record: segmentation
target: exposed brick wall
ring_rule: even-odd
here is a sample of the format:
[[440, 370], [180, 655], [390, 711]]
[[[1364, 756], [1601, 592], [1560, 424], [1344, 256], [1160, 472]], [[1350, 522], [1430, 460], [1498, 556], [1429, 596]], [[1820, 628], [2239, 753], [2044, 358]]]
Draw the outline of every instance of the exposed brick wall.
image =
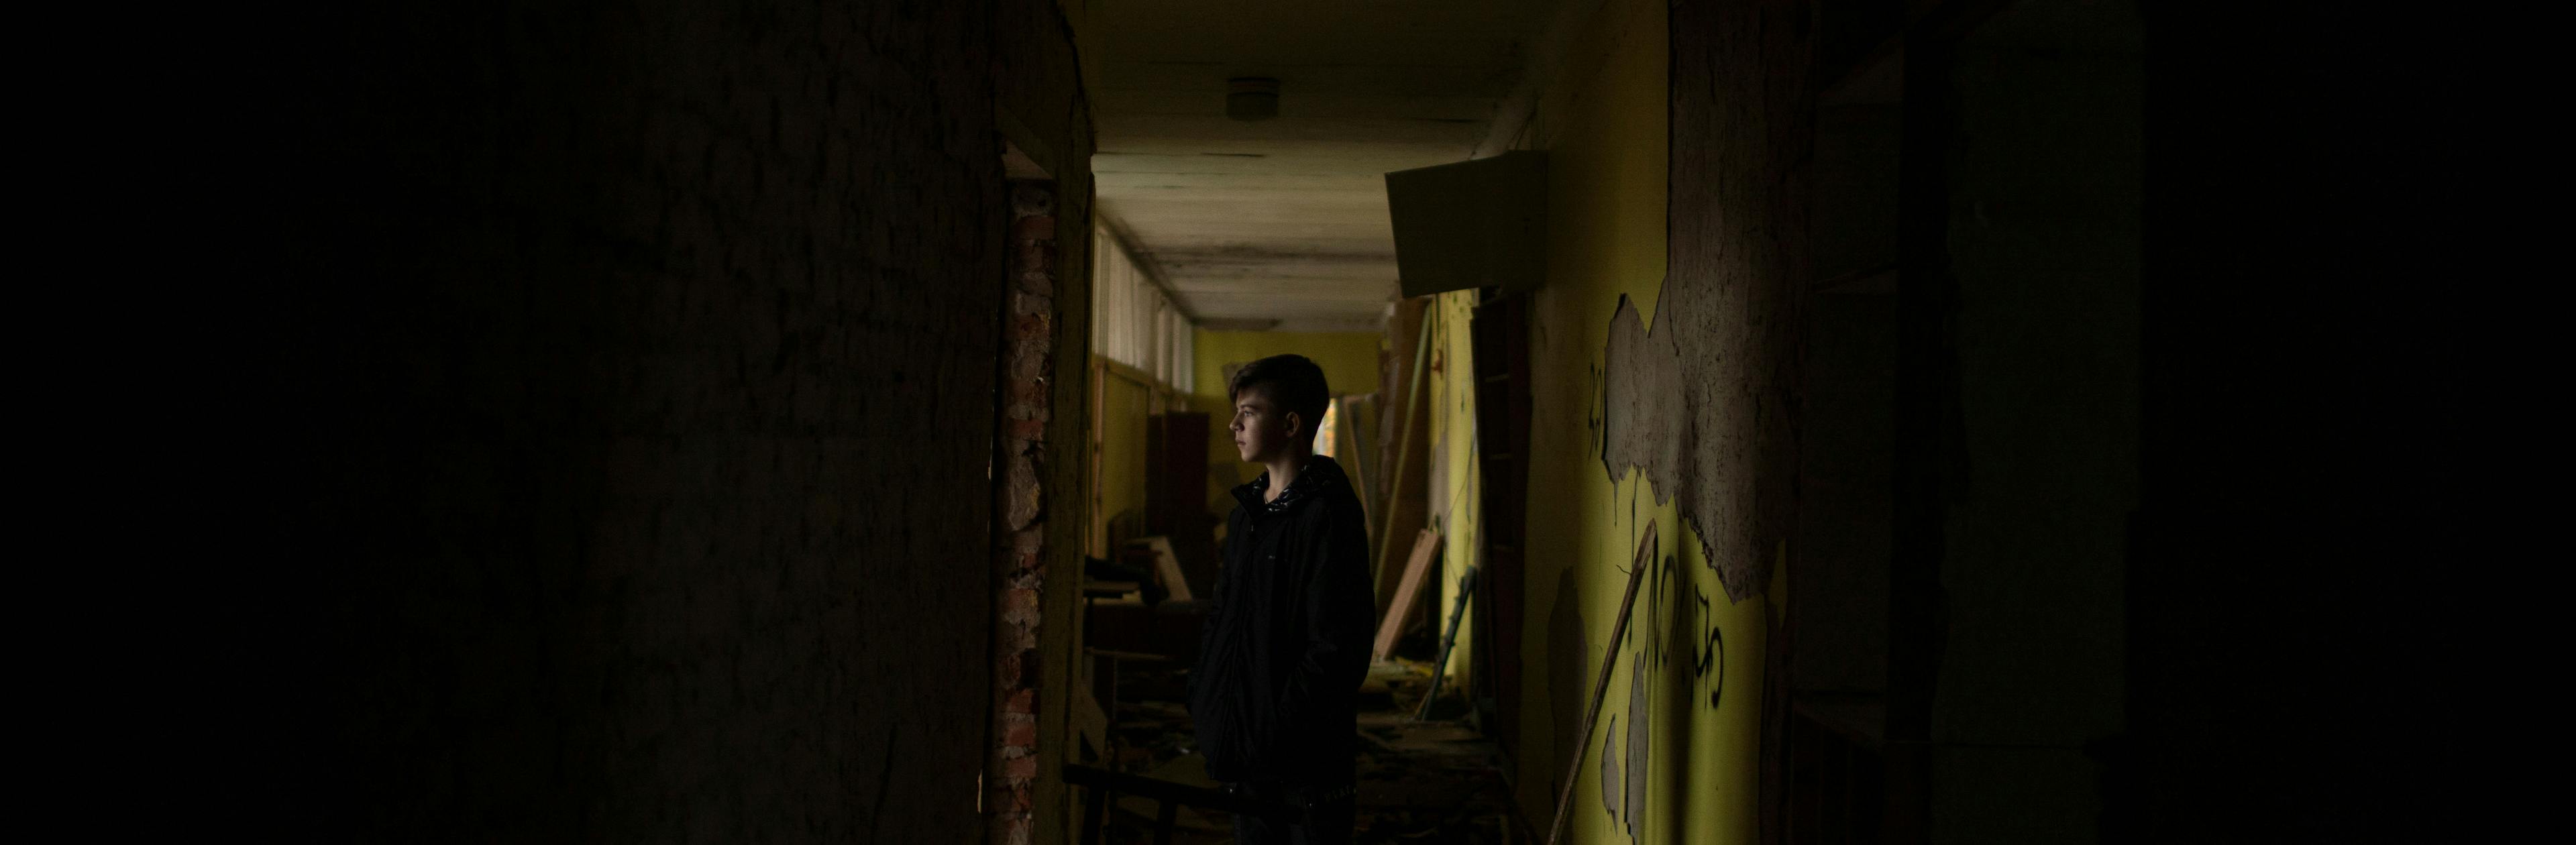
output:
[[988, 780], [991, 841], [1013, 845], [1031, 842], [1034, 788], [1039, 772], [1039, 698], [1066, 693], [1042, 687], [1039, 633], [1047, 575], [1045, 465], [1053, 459], [1046, 434], [1052, 415], [1057, 266], [1054, 183], [1020, 180], [1012, 184], [1008, 315], [1001, 357], [1003, 402], [995, 497], [998, 513], [994, 647], [994, 755]]
[[[1088, 165], [1095, 144], [1071, 19], [1089, 12], [1050, 0], [995, 0], [994, 53], [999, 105], [1014, 126], [1011, 139], [1051, 176], [1052, 258], [1052, 358], [1043, 441], [1055, 444], [1082, 444], [1089, 426], [1091, 182]], [[1078, 812], [1060, 775], [1061, 765], [1073, 758], [1075, 743], [1069, 726], [1079, 653], [1079, 574], [1085, 552], [1088, 498], [1074, 495], [1054, 497], [1041, 503], [1040, 569], [1061, 576], [1039, 579], [1036, 666], [1023, 666], [1023, 677], [1034, 683], [1034, 779], [1025, 786], [1030, 817], [1057, 823], [1030, 828], [1029, 838], [1040, 843], [1071, 841]], [[1089, 477], [1089, 455], [1084, 448], [1057, 448], [1036, 463], [1040, 477], [1050, 490], [1080, 490]], [[1011, 841], [1012, 832], [997, 824], [989, 832], [995, 841]], [[987, 811], [1001, 809], [988, 795]], [[988, 783], [1004, 779], [988, 771]], [[1011, 737], [997, 734], [995, 744]]]
[[966, 842], [977, 837], [976, 782], [987, 739], [995, 354], [1002, 325], [1004, 204], [985, 4], [769, 2], [681, 12], [659, 3], [349, 6], [258, 44], [285, 72], [256, 90], [281, 92], [270, 187], [283, 205], [271, 233], [281, 308], [247, 327], [274, 344], [280, 405], [261, 408], [278, 496], [265, 527], [278, 567], [259, 573], [259, 612], [275, 614], [294, 704], [275, 741], [295, 748], [277, 813], [331, 839]]

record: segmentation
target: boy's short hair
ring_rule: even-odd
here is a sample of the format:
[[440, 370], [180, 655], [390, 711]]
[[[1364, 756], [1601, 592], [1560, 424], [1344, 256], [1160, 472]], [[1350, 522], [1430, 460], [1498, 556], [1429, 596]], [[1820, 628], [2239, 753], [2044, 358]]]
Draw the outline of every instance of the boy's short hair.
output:
[[1324, 373], [1317, 364], [1302, 355], [1285, 354], [1262, 358], [1242, 366], [1233, 376], [1229, 384], [1229, 400], [1239, 400], [1242, 392], [1256, 386], [1266, 387], [1270, 398], [1285, 410], [1298, 413], [1303, 423], [1302, 437], [1311, 442], [1328, 408], [1331, 396]]

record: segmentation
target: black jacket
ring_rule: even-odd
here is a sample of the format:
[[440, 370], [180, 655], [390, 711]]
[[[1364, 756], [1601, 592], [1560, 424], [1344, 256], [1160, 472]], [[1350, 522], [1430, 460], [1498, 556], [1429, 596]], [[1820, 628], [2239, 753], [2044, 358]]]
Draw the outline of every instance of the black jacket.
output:
[[1213, 612], [1208, 616], [1198, 665], [1191, 676], [1189, 705], [1210, 777], [1225, 782], [1331, 785], [1351, 781], [1356, 751], [1356, 690], [1367, 674], [1374, 610], [1366, 527], [1360, 505], [1340, 467], [1330, 457], [1314, 456], [1276, 502], [1262, 502], [1269, 475], [1234, 489], [1239, 505], [1231, 514]]

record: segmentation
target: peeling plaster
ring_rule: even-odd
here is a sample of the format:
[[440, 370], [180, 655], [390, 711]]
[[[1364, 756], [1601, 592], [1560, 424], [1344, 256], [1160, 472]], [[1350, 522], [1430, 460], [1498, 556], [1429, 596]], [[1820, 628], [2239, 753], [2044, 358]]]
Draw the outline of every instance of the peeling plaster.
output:
[[1618, 725], [1618, 716], [1613, 713], [1608, 729], [1604, 734], [1599, 779], [1604, 810], [1616, 822], [1625, 803], [1622, 793], [1623, 779], [1618, 759], [1619, 742]]
[[1776, 3], [1683, 3], [1673, 7], [1667, 273], [1655, 297], [1655, 324], [1624, 296], [1613, 315], [1606, 355], [1603, 465], [1615, 484], [1634, 466], [1654, 486], [1657, 504], [1672, 500], [1697, 537], [1731, 604], [1766, 591], [1773, 559], [1764, 551], [1788, 535], [1794, 495], [1798, 292], [1809, 271], [1803, 246], [1808, 130], [1801, 119], [1771, 124], [1771, 115], [1803, 115], [1808, 93], [1803, 75], [1776, 70], [1805, 67], [1812, 43], [1804, 32], [1766, 31], [1760, 20], [1778, 11]]
[[1624, 820], [1628, 834], [1633, 838], [1638, 835], [1637, 827], [1646, 810], [1648, 769], [1651, 748], [1647, 662], [1645, 653], [1641, 650], [1633, 657], [1629, 707], [1629, 724], [1626, 737], [1628, 746], [1626, 802]]

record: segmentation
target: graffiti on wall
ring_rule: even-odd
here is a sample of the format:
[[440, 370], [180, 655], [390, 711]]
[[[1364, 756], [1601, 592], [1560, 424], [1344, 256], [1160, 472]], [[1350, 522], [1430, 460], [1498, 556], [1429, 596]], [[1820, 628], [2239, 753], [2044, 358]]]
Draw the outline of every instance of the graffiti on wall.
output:
[[[1690, 574], [1675, 556], [1659, 551], [1654, 523], [1646, 519], [1630, 567], [1647, 567], [1638, 584], [1638, 605], [1631, 609], [1631, 624], [1617, 654], [1603, 654], [1599, 659], [1625, 663], [1629, 701], [1624, 713], [1607, 715], [1600, 740], [1600, 796], [1603, 811], [1625, 836], [1643, 835], [1649, 767], [1654, 761], [1654, 706], [1665, 683], [1685, 683], [1691, 690], [1673, 690], [1684, 701], [1707, 701], [1711, 709], [1718, 705], [1727, 663], [1720, 651], [1726, 643], [1707, 593], [1690, 582]], [[1557, 654], [1578, 654], [1560, 663], [1578, 671], [1584, 667], [1580, 642], [1559, 635]], [[1558, 698], [1558, 719], [1564, 719], [1584, 698]], [[1571, 591], [1571, 577], [1566, 577], [1558, 594], [1558, 608], [1563, 608]], [[1579, 617], [1558, 610], [1558, 619], [1579, 627]], [[1574, 737], [1574, 745], [1557, 745], [1570, 752], [1588, 737]], [[1578, 732], [1583, 726], [1566, 726], [1566, 732]]]
[[[1655, 723], [1653, 709], [1661, 684], [1682, 683], [1692, 688], [1672, 692], [1714, 710], [1721, 705], [1725, 671], [1724, 638], [1709, 592], [1693, 583], [1675, 555], [1660, 554], [1655, 525], [1647, 521], [1637, 541], [1631, 566], [1649, 567], [1640, 586], [1639, 605], [1633, 609], [1629, 633], [1618, 652], [1600, 659], [1626, 662], [1628, 697], [1626, 712], [1609, 714], [1600, 740], [1598, 771], [1602, 809], [1625, 836], [1638, 837], [1646, 815]], [[1561, 678], [1585, 668], [1586, 649], [1579, 637], [1580, 615], [1570, 610], [1575, 587], [1570, 569], [1560, 581], [1558, 608], [1551, 621], [1552, 659]], [[1589, 737], [1568, 736], [1581, 727], [1570, 722], [1584, 700], [1571, 684], [1559, 684], [1552, 704], [1556, 706], [1561, 740], [1558, 747], [1570, 753]]]
[[1660, 689], [1669, 689], [1674, 705], [1721, 707], [1725, 678], [1724, 634], [1713, 598], [1676, 556], [1662, 551], [1652, 514], [1639, 514], [1632, 496], [1626, 521], [1638, 530], [1632, 544], [1630, 574], [1643, 567], [1627, 634], [1614, 653], [1594, 655], [1587, 639], [1580, 597], [1580, 580], [1572, 567], [1561, 572], [1548, 626], [1550, 673], [1558, 681], [1549, 687], [1557, 748], [1562, 756], [1582, 753], [1592, 737], [1582, 732], [1580, 711], [1589, 704], [1595, 660], [1625, 664], [1628, 702], [1624, 714], [1613, 710], [1601, 718], [1597, 770], [1601, 807], [1622, 835], [1637, 838], [1647, 817], [1649, 768], [1653, 758], [1654, 706]]
[[1724, 684], [1724, 641], [1722, 627], [1716, 624], [1711, 601], [1706, 592], [1695, 589], [1695, 600], [1699, 609], [1698, 617], [1700, 630], [1696, 639], [1694, 669], [1695, 683], [1707, 689], [1708, 707], [1713, 710], [1720, 706]]

